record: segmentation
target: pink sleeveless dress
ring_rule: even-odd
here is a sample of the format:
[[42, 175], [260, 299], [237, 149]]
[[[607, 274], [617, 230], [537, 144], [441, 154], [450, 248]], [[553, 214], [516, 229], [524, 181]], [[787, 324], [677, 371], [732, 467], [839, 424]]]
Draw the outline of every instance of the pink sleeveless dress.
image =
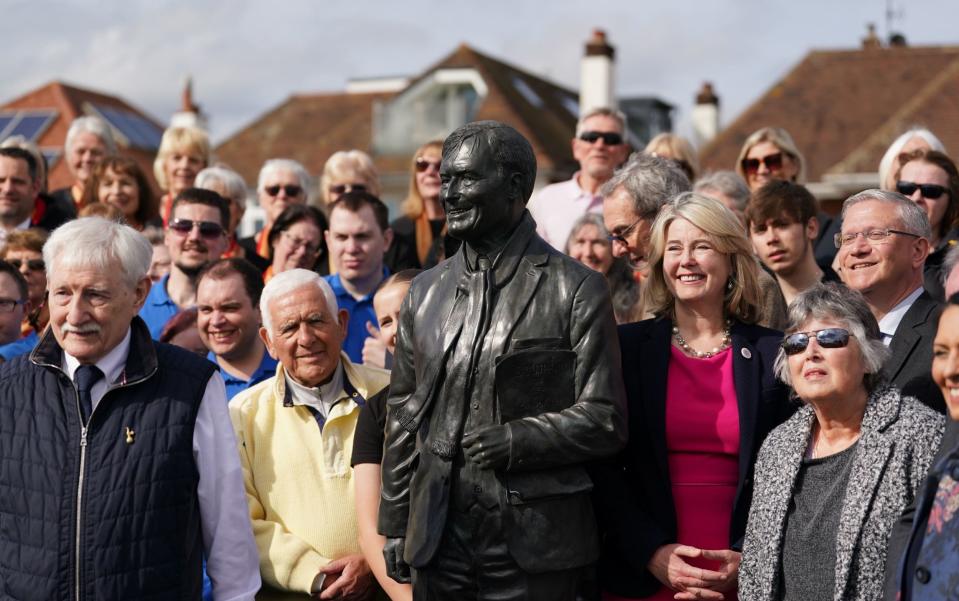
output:
[[[709, 359], [698, 359], [689, 357], [673, 345], [668, 369], [666, 403], [666, 439], [669, 471], [677, 521], [677, 543], [710, 550], [729, 549], [729, 526], [738, 480], [738, 459], [740, 435], [738, 406], [733, 379], [733, 356], [730, 348]], [[663, 586], [656, 594], [645, 598], [658, 601], [673, 599], [674, 592]], [[705, 560], [686, 560], [691, 564], [708, 569], [716, 569], [719, 563]], [[625, 598], [604, 593], [604, 601], [621, 601]], [[725, 594], [727, 599], [735, 599], [735, 592]]]

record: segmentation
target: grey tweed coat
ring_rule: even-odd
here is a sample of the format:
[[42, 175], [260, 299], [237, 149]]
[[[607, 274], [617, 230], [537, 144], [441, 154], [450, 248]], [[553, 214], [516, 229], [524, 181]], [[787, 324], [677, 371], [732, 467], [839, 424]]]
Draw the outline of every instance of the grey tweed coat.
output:
[[[883, 386], [873, 391], [868, 400], [836, 535], [835, 600], [881, 600], [889, 534], [902, 511], [914, 498], [940, 442], [945, 419], [912, 397], [903, 397], [895, 387]], [[797, 476], [808, 445], [815, 417], [811, 406], [806, 405], [769, 434], [760, 451], [757, 461], [754, 492], [748, 520], [739, 577], [739, 599], [746, 601], [771, 600], [779, 598], [781, 550], [787, 515]]]

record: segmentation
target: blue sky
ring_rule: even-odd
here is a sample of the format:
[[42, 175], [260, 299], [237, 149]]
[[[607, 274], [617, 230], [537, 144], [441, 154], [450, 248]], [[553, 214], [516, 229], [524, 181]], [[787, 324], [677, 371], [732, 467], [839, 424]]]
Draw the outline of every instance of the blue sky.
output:
[[[6, 0], [0, 31], [9, 51], [1, 69], [0, 100], [5, 101], [54, 79], [117, 94], [166, 123], [178, 106], [184, 77], [193, 76], [195, 97], [210, 116], [213, 138], [220, 141], [294, 93], [342, 91], [348, 79], [419, 73], [463, 43], [570, 87], [578, 87], [581, 51], [593, 28], [604, 28], [617, 51], [618, 90], [623, 95], [656, 95], [678, 106], [676, 129], [685, 134], [693, 96], [704, 80], [712, 81], [720, 97], [723, 124], [730, 121], [812, 49], [856, 48], [871, 21], [884, 36], [887, 0], [811, 0], [784, 2], [778, 0], [592, 1], [554, 0], [548, 3], [529, 0], [415, 0], [372, 2], [340, 0], [229, 0], [85, 1]], [[959, 3], [941, 0], [895, 0], [895, 28], [905, 34], [910, 45], [958, 44]]]

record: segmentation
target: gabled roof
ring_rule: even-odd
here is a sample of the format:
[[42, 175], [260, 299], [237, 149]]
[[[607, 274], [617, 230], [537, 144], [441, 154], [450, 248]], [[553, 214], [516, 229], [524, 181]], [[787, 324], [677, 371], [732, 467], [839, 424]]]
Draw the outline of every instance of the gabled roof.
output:
[[912, 125], [918, 124], [931, 128], [951, 152], [959, 149], [959, 47], [887, 47], [811, 52], [782, 79], [775, 84], [702, 150], [701, 158], [705, 168], [732, 169], [743, 142], [750, 133], [764, 126], [779, 126], [789, 131], [806, 160], [808, 182], [821, 181], [824, 174], [876, 172], [882, 154], [893, 140]]
[[[382, 174], [406, 172], [410, 157], [375, 155], [371, 152], [373, 103], [394, 98], [399, 93], [339, 93], [294, 95], [229, 138], [216, 149], [216, 157], [240, 172], [249, 183], [254, 183], [262, 163], [269, 158], [286, 157], [300, 161], [314, 175], [320, 173], [328, 157], [335, 151], [354, 148], [370, 152]], [[576, 167], [571, 154], [570, 139], [575, 128], [577, 95], [572, 91], [479, 52], [466, 45], [461, 46], [408, 83], [407, 89], [439, 69], [474, 68], [487, 85], [487, 95], [477, 109], [475, 119], [495, 119], [512, 125], [531, 141], [541, 169], [571, 172]]]
[[137, 160], [152, 182], [152, 163], [163, 127], [149, 115], [119, 97], [71, 85], [58, 81], [53, 81], [5, 103], [0, 108], [0, 114], [13, 114], [13, 112], [26, 111], [52, 114], [53, 120], [41, 130], [33, 140], [47, 156], [57, 158], [48, 176], [48, 188], [52, 190], [70, 185], [73, 180], [65, 161], [62, 160], [63, 146], [70, 123], [77, 117], [87, 115], [97, 115], [105, 118], [119, 135], [120, 146], [123, 153]]

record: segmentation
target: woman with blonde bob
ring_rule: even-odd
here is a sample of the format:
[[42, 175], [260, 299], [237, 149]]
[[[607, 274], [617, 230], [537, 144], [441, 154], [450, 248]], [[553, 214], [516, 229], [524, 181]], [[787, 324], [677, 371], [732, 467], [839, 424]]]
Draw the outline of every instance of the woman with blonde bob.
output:
[[211, 156], [211, 147], [209, 137], [203, 130], [193, 127], [171, 127], [164, 132], [153, 167], [156, 180], [163, 193], [160, 205], [160, 212], [164, 225], [168, 223], [173, 200], [183, 190], [193, 187], [198, 173], [210, 164]]
[[699, 171], [699, 163], [697, 154], [691, 143], [684, 137], [671, 133], [660, 133], [651, 139], [645, 148], [644, 152], [674, 161], [684, 172], [692, 183], [696, 181]]
[[364, 191], [379, 198], [381, 191], [378, 172], [370, 156], [362, 151], [353, 149], [345, 151], [337, 151], [326, 161], [320, 181], [320, 193], [325, 210], [342, 195], [351, 191]]
[[605, 533], [599, 573], [605, 601], [625, 599], [654, 599], [735, 598], [741, 544], [751, 497], [752, 467], [764, 436], [791, 414], [785, 388], [774, 378], [773, 365], [781, 333], [755, 324], [761, 313], [757, 263], [740, 220], [719, 201], [693, 193], [683, 193], [664, 206], [652, 226], [650, 272], [643, 291], [644, 307], [656, 317], [619, 327], [631, 433], [628, 445], [615, 462], [596, 471], [596, 497]]
[[764, 127], [754, 132], [745, 140], [736, 161], [736, 172], [744, 178], [753, 192], [773, 179], [778, 179], [803, 184], [806, 178], [805, 160], [790, 134], [784, 129], [777, 127]]

